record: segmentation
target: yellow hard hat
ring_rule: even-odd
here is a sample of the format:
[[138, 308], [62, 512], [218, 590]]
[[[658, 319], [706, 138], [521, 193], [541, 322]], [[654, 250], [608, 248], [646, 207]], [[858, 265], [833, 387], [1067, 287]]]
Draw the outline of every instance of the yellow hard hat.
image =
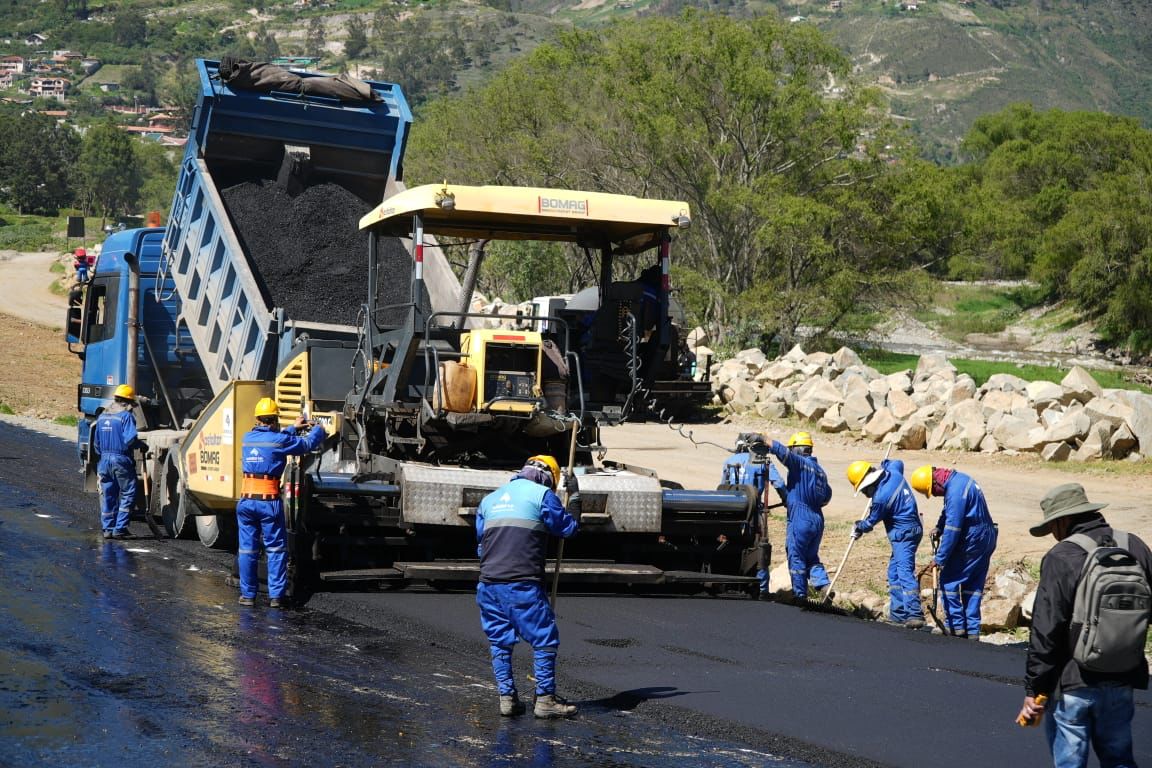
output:
[[910, 484], [914, 490], [921, 492], [928, 498], [932, 497], [933, 475], [933, 467], [930, 465], [923, 465], [914, 470], [910, 478]]
[[271, 397], [265, 397], [258, 401], [254, 410], [254, 414], [257, 418], [271, 416], [279, 416], [279, 409], [277, 404]]
[[[875, 481], [879, 476], [879, 472], [872, 473], [873, 467], [868, 461], [858, 460], [851, 463], [847, 469], [847, 478], [853, 487], [854, 491], [858, 492], [868, 485]], [[870, 473], [874, 474], [874, 477], [869, 477]], [[868, 482], [864, 483], [867, 478]]]
[[529, 458], [526, 463], [528, 464], [537, 463], [547, 468], [551, 473], [553, 480], [553, 489], [559, 488], [560, 468], [556, 459], [549, 455], [537, 455]]
[[135, 401], [135, 391], [132, 386], [126, 384], [122, 384], [117, 386], [114, 392], [114, 397], [131, 401]]
[[787, 447], [804, 446], [813, 447], [813, 442], [810, 433], [806, 431], [799, 431], [794, 433], [788, 438]]

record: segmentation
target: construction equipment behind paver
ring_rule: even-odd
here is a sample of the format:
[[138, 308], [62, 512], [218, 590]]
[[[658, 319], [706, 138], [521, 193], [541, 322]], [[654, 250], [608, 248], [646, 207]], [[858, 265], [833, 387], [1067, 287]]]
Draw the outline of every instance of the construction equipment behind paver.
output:
[[[562, 581], [745, 587], [755, 569], [754, 500], [740, 491], [686, 490], [648, 470], [602, 460], [601, 427], [622, 421], [650, 390], [670, 345], [669, 268], [673, 236], [691, 220], [683, 202], [569, 190], [439, 184], [404, 189], [401, 162], [412, 115], [397, 85], [370, 82], [380, 101], [345, 102], [286, 93], [233, 90], [219, 79], [217, 62], [199, 61], [201, 91], [167, 226], [116, 232], [106, 240], [81, 303], [69, 308], [67, 341], [82, 358], [77, 449], [89, 490], [96, 490], [91, 427], [119, 383], [133, 384], [141, 401], [137, 416], [146, 451], [139, 464], [151, 490], [140, 511], [176, 537], [197, 537], [209, 547], [235, 547], [234, 507], [241, 484], [240, 442], [258, 398], [275, 397], [285, 426], [299, 415], [324, 423], [331, 435], [321, 451], [290, 464], [281, 484], [289, 533], [292, 586], [361, 579], [396, 586], [419, 580], [436, 586], [472, 582], [478, 575], [474, 521], [478, 503], [536, 453], [567, 457], [572, 426], [578, 429], [576, 463], [583, 503], [581, 530], [565, 552]], [[486, 242], [504, 239], [564, 242], [598, 265], [600, 301], [593, 313], [538, 316], [546, 331], [489, 328], [468, 310], [473, 285], [460, 286], [438, 243], [472, 244], [468, 282], [478, 271]], [[658, 265], [658, 286], [614, 277]], [[313, 206], [285, 215], [266, 201]], [[269, 239], [297, 245], [288, 254], [268, 250]], [[327, 236], [346, 244], [333, 253]]]

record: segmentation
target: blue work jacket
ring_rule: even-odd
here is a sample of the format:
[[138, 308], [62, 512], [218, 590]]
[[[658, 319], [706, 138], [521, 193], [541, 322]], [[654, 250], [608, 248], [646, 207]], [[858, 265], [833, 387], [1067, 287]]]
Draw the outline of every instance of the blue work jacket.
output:
[[315, 450], [323, 443], [325, 432], [322, 426], [316, 425], [305, 437], [298, 437], [296, 427], [289, 427], [282, 430], [276, 427], [257, 424], [253, 429], [245, 434], [242, 441], [243, 458], [242, 465], [244, 473], [280, 478], [283, 474], [288, 456], [296, 456], [305, 454]]
[[543, 581], [544, 569], [548, 534], [567, 539], [576, 533], [579, 524], [564, 508], [558, 496], [549, 488], [524, 478], [516, 478], [482, 498], [476, 517], [476, 529], [480, 562], [480, 580], [484, 582]]
[[95, 422], [93, 444], [97, 453], [102, 456], [129, 455], [134, 448], [138, 438], [136, 422], [131, 409], [119, 403], [115, 403], [101, 413]]
[[882, 520], [886, 531], [899, 530], [922, 530], [923, 526], [914, 495], [903, 474], [904, 464], [901, 460], [884, 460], [881, 465], [884, 474], [877, 482], [877, 488], [871, 500], [868, 517], [857, 524], [859, 529], [864, 532], [870, 531]]

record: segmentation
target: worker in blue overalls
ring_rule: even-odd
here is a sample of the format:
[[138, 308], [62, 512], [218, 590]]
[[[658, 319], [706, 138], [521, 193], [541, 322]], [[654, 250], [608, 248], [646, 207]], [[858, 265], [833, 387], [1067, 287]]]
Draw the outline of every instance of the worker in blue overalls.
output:
[[902, 461], [885, 459], [878, 467], [866, 461], [855, 461], [848, 466], [847, 475], [856, 493], [862, 493], [871, 500], [867, 517], [855, 523], [852, 538], [857, 539], [883, 521], [892, 550], [888, 571], [888, 583], [890, 595], [889, 622], [916, 630], [925, 626], [915, 570], [916, 551], [923, 537], [923, 526], [914, 495], [903, 475], [904, 465]]
[[303, 437], [297, 435], [308, 424], [302, 414], [293, 426], [282, 430], [278, 426], [279, 410], [275, 400], [265, 397], [255, 407], [256, 426], [244, 435], [242, 442], [243, 479], [240, 499], [237, 503], [236, 510], [239, 533], [238, 566], [240, 581], [240, 605], [250, 606], [254, 604], [258, 589], [257, 571], [261, 537], [267, 558], [268, 593], [270, 607], [283, 607], [287, 582], [287, 540], [283, 507], [280, 494], [280, 480], [285, 469], [287, 457], [303, 455], [319, 448], [325, 439], [325, 429], [317, 424]]
[[480, 611], [482, 628], [489, 640], [491, 661], [500, 699], [500, 715], [513, 717], [526, 711], [519, 699], [512, 667], [512, 651], [519, 638], [532, 646], [535, 688], [534, 717], [541, 718], [569, 717], [577, 708], [556, 695], [555, 667], [560, 635], [544, 584], [544, 567], [548, 535], [569, 538], [578, 531], [578, 493], [575, 476], [569, 472], [566, 482], [570, 508], [566, 509], [554, 491], [560, 481], [560, 468], [554, 456], [538, 455], [530, 458], [516, 476], [481, 500], [475, 521], [480, 561], [480, 576], [476, 598]]
[[928, 497], [943, 496], [943, 509], [931, 537], [938, 545], [930, 567], [938, 569], [945, 611], [945, 624], [949, 634], [976, 640], [980, 634], [982, 597], [991, 559], [997, 544], [998, 530], [990, 515], [982, 489], [972, 477], [955, 470], [924, 465], [914, 471], [910, 480], [912, 488]]
[[[787, 492], [785, 481], [773, 465], [767, 460], [768, 448], [764, 436], [758, 433], [745, 432], [738, 436], [734, 454], [726, 460], [722, 469], [721, 486], [751, 485], [755, 490], [756, 504], [749, 522], [751, 530], [746, 532], [751, 536], [760, 535], [760, 554], [757, 574], [760, 599], [766, 599], [769, 594], [769, 576], [771, 557], [771, 546], [768, 540], [767, 522], [766, 518], [767, 512], [773, 506], [782, 506], [786, 504]], [[770, 487], [774, 489], [779, 499], [779, 504], [773, 505], [767, 492]]]
[[136, 499], [138, 480], [134, 453], [139, 441], [137, 427], [133, 412], [136, 402], [135, 390], [130, 385], [120, 384], [114, 391], [114, 402], [99, 415], [93, 427], [92, 445], [99, 456], [97, 471], [100, 484], [102, 529], [104, 538], [130, 539], [134, 537], [129, 530], [129, 516]]
[[808, 600], [808, 587], [812, 586], [817, 602], [831, 597], [825, 594], [830, 581], [819, 554], [825, 523], [822, 510], [831, 500], [832, 492], [825, 473], [813, 454], [813, 443], [810, 433], [802, 430], [790, 436], [786, 445], [774, 440], [768, 449], [788, 470], [786, 482], [788, 514], [786, 541], [790, 574], [795, 599], [803, 603]]

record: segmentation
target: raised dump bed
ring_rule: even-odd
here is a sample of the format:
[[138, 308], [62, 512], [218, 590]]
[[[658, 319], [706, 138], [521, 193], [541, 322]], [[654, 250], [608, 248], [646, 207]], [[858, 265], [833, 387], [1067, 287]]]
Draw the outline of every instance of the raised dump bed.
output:
[[[164, 244], [164, 269], [173, 282], [180, 311], [215, 392], [233, 380], [270, 379], [281, 355], [298, 338], [355, 339], [361, 306], [367, 302], [368, 243], [356, 224], [360, 216], [397, 187], [411, 113], [398, 85], [369, 82], [379, 101], [351, 101], [281, 92], [233, 89], [221, 80], [219, 62], [198, 60], [201, 91], [181, 169]], [[382, 270], [402, 278], [380, 280], [382, 306], [406, 302], [411, 257], [402, 241], [394, 238], [379, 245]], [[323, 77], [313, 73], [297, 73], [304, 78]]]

